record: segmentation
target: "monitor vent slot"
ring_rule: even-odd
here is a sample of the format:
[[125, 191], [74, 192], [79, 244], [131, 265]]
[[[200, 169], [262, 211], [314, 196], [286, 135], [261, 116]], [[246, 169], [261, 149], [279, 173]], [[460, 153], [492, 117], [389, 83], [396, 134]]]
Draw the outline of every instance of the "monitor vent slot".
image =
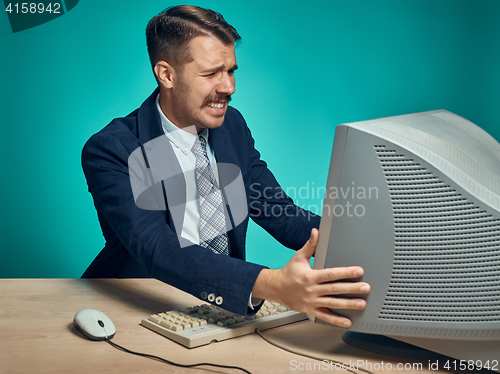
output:
[[395, 224], [395, 253], [391, 279], [384, 303], [378, 319], [420, 322], [431, 321], [449, 323], [493, 322], [500, 321], [500, 220], [488, 213], [478, 204], [466, 198], [427, 168], [406, 155], [378, 144], [375, 149], [388, 184]]

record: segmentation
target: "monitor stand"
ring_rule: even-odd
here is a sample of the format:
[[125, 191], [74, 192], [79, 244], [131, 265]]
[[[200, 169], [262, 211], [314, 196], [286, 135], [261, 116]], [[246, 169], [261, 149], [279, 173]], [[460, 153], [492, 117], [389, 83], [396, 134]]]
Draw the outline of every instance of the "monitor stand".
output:
[[459, 340], [431, 339], [399, 336], [397, 337], [388, 337], [380, 335], [352, 332], [348, 331], [342, 337], [343, 341], [356, 347], [391, 356], [395, 356], [409, 359], [428, 360], [448, 360], [450, 367], [459, 367], [461, 362], [469, 362], [470, 359], [478, 363], [489, 372], [496, 372], [500, 373], [500, 358], [498, 354], [500, 351], [500, 340], [483, 341], [471, 340]]
[[370, 334], [349, 331], [343, 334], [342, 339], [347, 344], [363, 349], [386, 355], [399, 357], [408, 359], [427, 360], [433, 360], [447, 358], [444, 355], [400, 341], [395, 339], [380, 335]]

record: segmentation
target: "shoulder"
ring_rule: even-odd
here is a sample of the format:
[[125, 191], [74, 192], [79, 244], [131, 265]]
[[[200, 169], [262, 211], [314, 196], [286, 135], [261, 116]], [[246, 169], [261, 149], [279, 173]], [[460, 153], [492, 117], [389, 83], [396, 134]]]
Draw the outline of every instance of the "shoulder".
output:
[[229, 106], [227, 110], [224, 122], [219, 131], [224, 134], [225, 133], [229, 138], [233, 145], [234, 149], [237, 153], [242, 153], [246, 154], [249, 150], [253, 148], [253, 139], [249, 128], [242, 114], [235, 108]]
[[235, 108], [231, 106], [228, 106], [223, 126], [227, 128], [229, 130], [235, 126], [238, 126], [247, 127], [246, 121], [245, 120], [241, 113]]
[[109, 149], [119, 145], [126, 149], [131, 148], [132, 150], [138, 147], [137, 115], [138, 111], [137, 110], [124, 117], [114, 118], [109, 124], [93, 135], [89, 139], [86, 143], [83, 149], [83, 154], [85, 154], [87, 150], [98, 148], [104, 148]]
[[221, 127], [230, 134], [231, 138], [240, 140], [245, 139], [251, 138], [251, 134], [247, 124], [242, 114], [234, 107], [228, 106], [228, 107], [223, 125]]
[[244, 121], [244, 119], [241, 113], [235, 108], [231, 106], [228, 106], [226, 114], [226, 121]]
[[119, 138], [122, 137], [134, 136], [136, 139], [138, 136], [138, 129], [137, 124], [138, 110], [136, 110], [125, 117], [115, 118], [107, 125], [95, 134], [93, 137], [107, 136], [111, 136]]

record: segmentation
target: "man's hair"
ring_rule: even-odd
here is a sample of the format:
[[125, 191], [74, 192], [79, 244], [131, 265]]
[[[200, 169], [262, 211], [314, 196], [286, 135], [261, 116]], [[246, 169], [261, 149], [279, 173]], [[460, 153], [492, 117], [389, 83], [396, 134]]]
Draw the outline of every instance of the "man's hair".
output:
[[157, 16], [153, 17], [149, 22], [146, 29], [147, 44], [149, 56], [153, 70], [158, 61], [164, 60], [173, 66], [182, 69], [182, 66], [192, 60], [188, 45], [189, 41], [195, 37], [204, 35], [217, 37], [220, 41], [226, 44], [234, 43], [241, 39], [235, 28], [225, 21], [222, 15], [212, 10], [190, 5], [179, 5], [181, 6], [170, 7], [166, 9]]

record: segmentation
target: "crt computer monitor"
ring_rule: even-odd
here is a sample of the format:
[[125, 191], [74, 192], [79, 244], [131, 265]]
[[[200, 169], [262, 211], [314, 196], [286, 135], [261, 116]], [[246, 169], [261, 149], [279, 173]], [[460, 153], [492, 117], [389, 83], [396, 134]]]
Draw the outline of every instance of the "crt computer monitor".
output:
[[336, 130], [320, 228], [320, 235], [313, 268], [361, 265], [365, 271], [362, 280], [371, 284], [372, 292], [366, 296], [367, 304], [366, 310], [333, 310], [338, 314], [350, 317], [352, 325], [344, 340], [371, 346], [378, 336], [389, 337], [457, 359], [482, 362], [499, 360], [500, 344], [500, 144], [483, 130], [466, 119], [444, 110], [433, 111], [339, 125]]

